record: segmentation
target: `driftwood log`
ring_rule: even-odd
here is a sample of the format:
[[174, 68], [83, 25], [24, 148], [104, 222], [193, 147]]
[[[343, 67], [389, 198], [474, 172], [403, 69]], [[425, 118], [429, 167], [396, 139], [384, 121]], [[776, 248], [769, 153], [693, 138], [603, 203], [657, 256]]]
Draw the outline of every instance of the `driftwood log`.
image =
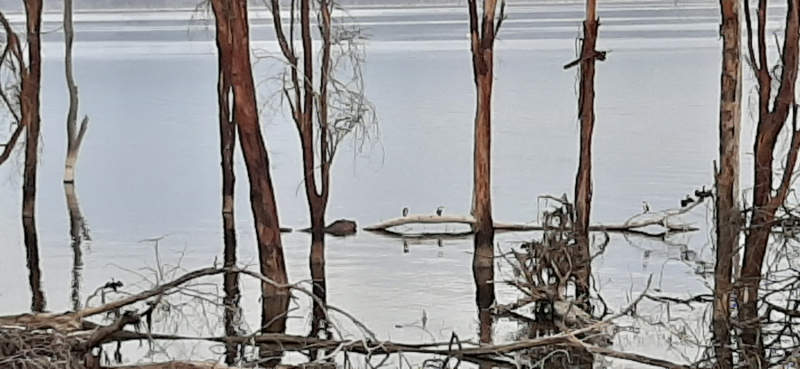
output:
[[[703, 202], [697, 201], [691, 205], [678, 210], [641, 214], [634, 216], [624, 223], [614, 224], [596, 224], [589, 227], [591, 232], [611, 232], [636, 234], [652, 237], [664, 237], [669, 234], [698, 231], [698, 228], [687, 224], [675, 224], [670, 222], [670, 218], [687, 213]], [[446, 225], [452, 224], [456, 225], [460, 224], [470, 226], [476, 224], [475, 218], [469, 215], [452, 215], [410, 214], [406, 216], [390, 219], [364, 228], [364, 230], [395, 237], [414, 238], [455, 238], [466, 237], [474, 233], [470, 230], [447, 232], [421, 232], [417, 233], [400, 231], [393, 229], [399, 226], [433, 224]], [[517, 231], [521, 232], [536, 231], [543, 231], [551, 227], [534, 223], [524, 223], [502, 222], [494, 221], [494, 231]], [[661, 228], [652, 232], [644, 229], [653, 226]]]

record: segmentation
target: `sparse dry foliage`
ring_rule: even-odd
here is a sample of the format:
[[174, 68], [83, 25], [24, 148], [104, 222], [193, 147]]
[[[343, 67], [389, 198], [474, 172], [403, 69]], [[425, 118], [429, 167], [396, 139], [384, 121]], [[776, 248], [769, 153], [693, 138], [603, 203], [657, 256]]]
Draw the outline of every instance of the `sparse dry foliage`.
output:
[[[288, 23], [282, 19], [280, 0], [272, 0], [267, 4], [271, 12], [282, 59], [286, 66], [280, 88], [283, 101], [288, 107], [300, 137], [304, 175], [303, 180], [310, 212], [312, 233], [323, 234], [325, 225], [325, 214], [330, 194], [330, 173], [333, 162], [341, 144], [350, 138], [355, 152], [361, 151], [378, 137], [377, 117], [374, 107], [366, 97], [362, 70], [366, 55], [365, 44], [367, 37], [361, 28], [330, 0], [297, 0], [290, 3]], [[317, 22], [321, 46], [318, 50], [313, 47], [312, 17]], [[301, 49], [295, 47], [295, 34], [301, 37]]]

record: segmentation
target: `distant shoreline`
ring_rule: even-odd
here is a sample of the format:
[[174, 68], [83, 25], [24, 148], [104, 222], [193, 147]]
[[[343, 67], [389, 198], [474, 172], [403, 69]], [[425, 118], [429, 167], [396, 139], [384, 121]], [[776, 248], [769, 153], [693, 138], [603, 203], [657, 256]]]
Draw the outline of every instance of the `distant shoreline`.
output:
[[[456, 1], [450, 1], [422, 3], [404, 3], [400, 2], [396, 3], [380, 4], [339, 4], [347, 9], [385, 9], [389, 10], [393, 9], [416, 8], [420, 9], [429, 8], [438, 8], [459, 7], [466, 6], [466, 0]], [[94, 9], [75, 9], [76, 14], [84, 13], [88, 14], [95, 13], [125, 13], [148, 12], [193, 12], [201, 8], [195, 7], [165, 8], [154, 7], [150, 8], [116, 8]], [[547, 0], [543, 1], [529, 0], [512, 0], [507, 2], [510, 5], [529, 5], [533, 6], [552, 5], [568, 5], [583, 4], [583, 0]], [[609, 2], [618, 4], [623, 3], [639, 4], [643, 3], [673, 3], [673, 0], [646, 0], [642, 1], [632, 0], [613, 0]], [[678, 2], [699, 3], [709, 2], [716, 3], [714, 0], [678, 0]], [[250, 9], [258, 11], [269, 11], [269, 8], [264, 6], [251, 6]], [[56, 9], [45, 9], [44, 14], [56, 14], [61, 12], [57, 7]], [[22, 10], [8, 11], [7, 14], [17, 14]]]

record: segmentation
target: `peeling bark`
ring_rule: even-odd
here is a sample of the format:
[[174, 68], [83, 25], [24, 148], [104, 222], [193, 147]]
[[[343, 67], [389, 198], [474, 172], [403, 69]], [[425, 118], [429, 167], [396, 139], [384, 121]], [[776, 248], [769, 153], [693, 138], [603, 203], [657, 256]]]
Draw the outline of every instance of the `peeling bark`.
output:
[[732, 272], [734, 252], [739, 246], [739, 235], [741, 227], [741, 217], [737, 201], [738, 193], [738, 179], [740, 174], [739, 155], [739, 139], [741, 116], [741, 37], [739, 17], [740, 5], [738, 0], [720, 0], [721, 10], [721, 34], [723, 42], [720, 94], [719, 153], [721, 167], [716, 175], [717, 193], [715, 210], [717, 243], [716, 254], [714, 305], [712, 320], [717, 368], [726, 369], [733, 367], [733, 358], [729, 345], [731, 341], [730, 332], [730, 295], [732, 287]]
[[497, 0], [487, 0], [483, 2], [482, 13], [482, 19], [478, 21], [478, 8], [476, 0], [468, 0], [473, 77], [477, 93], [474, 135], [473, 182], [472, 215], [478, 221], [473, 227], [473, 231], [488, 233], [492, 231], [491, 176], [491, 129], [493, 78], [493, 58], [495, 37], [501, 26], [504, 16], [505, 2], [502, 3], [499, 18], [495, 19]]
[[[231, 48], [231, 82], [234, 98], [234, 115], [250, 184], [250, 202], [253, 215], [259, 254], [261, 274], [281, 285], [285, 285], [288, 281], [283, 253], [276, 202], [269, 167], [269, 160], [264, 140], [261, 134], [250, 56], [249, 30], [247, 4], [247, 0], [225, 0], [230, 6], [230, 23], [232, 39]], [[284, 332], [290, 292], [284, 287], [277, 287], [267, 283], [262, 283], [262, 332]]]

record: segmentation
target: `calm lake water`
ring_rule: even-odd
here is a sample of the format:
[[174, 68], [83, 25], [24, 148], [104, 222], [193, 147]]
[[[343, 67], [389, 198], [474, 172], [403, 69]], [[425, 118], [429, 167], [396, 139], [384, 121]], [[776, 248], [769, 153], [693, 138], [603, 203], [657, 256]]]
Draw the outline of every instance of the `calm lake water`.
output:
[[[92, 237], [83, 254], [83, 299], [113, 277], [135, 289], [156, 263], [153, 244], [139, 240], [168, 235], [159, 245], [159, 260], [188, 269], [206, 266], [221, 258], [220, 178], [213, 27], [204, 14], [183, 12], [77, 13], [76, 18], [75, 74], [80, 88], [81, 114], [88, 114], [92, 121], [80, 157], [76, 188]], [[611, 51], [597, 70], [597, 122], [594, 145], [594, 223], [617, 223], [641, 212], [642, 200], [655, 210], [677, 207], [682, 196], [712, 182], [712, 161], [716, 158], [720, 49], [716, 1], [671, 1], [601, 2], [599, 12], [602, 21], [598, 49]], [[470, 205], [474, 102], [465, 7], [353, 9], [350, 15], [372, 35], [367, 48], [366, 89], [380, 117], [380, 139], [361, 151], [348, 146], [340, 152], [334, 168], [328, 219], [349, 218], [363, 226], [397, 216], [406, 205], [413, 212], [432, 212], [441, 204], [447, 213], [467, 213]], [[584, 6], [573, 1], [510, 6], [497, 46], [493, 139], [493, 199], [496, 220], [533, 222], [543, 205], [538, 195], [571, 193], [577, 161], [578, 141], [576, 71], [561, 68], [574, 57]], [[431, 340], [423, 330], [396, 327], [428, 317], [428, 330], [438, 339], [448, 339], [452, 330], [465, 339], [477, 337], [478, 321], [471, 264], [472, 240], [410, 242], [410, 252], [404, 254], [402, 241], [359, 231], [357, 237], [327, 239], [328, 301], [360, 318], [382, 338], [406, 341]], [[69, 310], [72, 266], [68, 217], [62, 183], [67, 97], [63, 74], [61, 33], [45, 36], [42, 105], [43, 141], [39, 183], [38, 220], [44, 287], [49, 311]], [[681, 251], [693, 249], [701, 260], [712, 261], [706, 206], [684, 219], [702, 230], [670, 239], [670, 244], [636, 237], [614, 236], [605, 254], [594, 261], [595, 278], [610, 307], [624, 306], [652, 274], [654, 286], [674, 296], [707, 291], [707, 281], [694, 273], [694, 266], [680, 260]], [[298, 136], [284, 109], [275, 108], [274, 90], [260, 89], [264, 107], [262, 115], [282, 225], [298, 229], [308, 226]], [[0, 168], [0, 269], [0, 313], [24, 312], [30, 306], [20, 213], [20, 160]], [[257, 261], [243, 161], [237, 152], [237, 222], [241, 262], [253, 265]], [[284, 235], [287, 265], [291, 281], [308, 279], [309, 236], [300, 232]], [[679, 352], [665, 349], [658, 337], [622, 332], [616, 347], [681, 361]], [[253, 20], [254, 47], [262, 54], [277, 55], [268, 19]], [[243, 302], [251, 326], [257, 325], [258, 286], [248, 281]], [[289, 323], [290, 333], [306, 334], [309, 321], [305, 301]], [[258, 62], [256, 79], [264, 82], [281, 69], [271, 58]], [[536, 235], [507, 232], [495, 240], [505, 250]], [[515, 331], [514, 324], [500, 323], [495, 341], [502, 341]], [[515, 301], [516, 293], [497, 283], [499, 302]], [[510, 277], [510, 268], [498, 260], [496, 281]], [[744, 151], [752, 145], [751, 119], [746, 118]], [[59, 13], [46, 16], [46, 29], [57, 28]]]

